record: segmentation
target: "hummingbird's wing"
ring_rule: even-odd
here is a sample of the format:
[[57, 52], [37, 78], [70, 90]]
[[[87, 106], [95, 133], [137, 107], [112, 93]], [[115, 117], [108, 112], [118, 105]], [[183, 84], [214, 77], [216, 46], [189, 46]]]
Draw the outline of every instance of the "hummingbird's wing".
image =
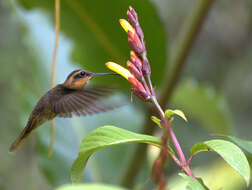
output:
[[101, 98], [111, 94], [112, 91], [108, 89], [98, 88], [86, 88], [82, 90], [80, 90], [68, 91], [56, 101], [54, 101], [52, 108], [53, 112], [59, 117], [71, 117], [73, 113], [74, 114], [78, 116], [84, 115], [90, 115], [101, 112], [104, 112], [108, 110], [114, 109], [116, 106], [105, 105], [100, 102]]

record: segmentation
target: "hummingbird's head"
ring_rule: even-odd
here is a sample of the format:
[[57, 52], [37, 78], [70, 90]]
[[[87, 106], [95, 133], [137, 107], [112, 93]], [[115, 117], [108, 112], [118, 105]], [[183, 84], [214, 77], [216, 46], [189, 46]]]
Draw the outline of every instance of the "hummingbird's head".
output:
[[117, 73], [95, 73], [89, 72], [85, 70], [81, 69], [77, 70], [76, 70], [70, 73], [63, 84], [66, 87], [70, 89], [74, 89], [79, 90], [83, 88], [85, 88], [84, 87], [90, 79], [96, 76], [103, 75], [117, 75]]

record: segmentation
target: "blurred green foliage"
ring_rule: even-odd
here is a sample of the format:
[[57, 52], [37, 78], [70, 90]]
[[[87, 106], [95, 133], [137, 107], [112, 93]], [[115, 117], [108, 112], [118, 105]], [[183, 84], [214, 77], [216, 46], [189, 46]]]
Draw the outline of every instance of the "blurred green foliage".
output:
[[199, 85], [196, 81], [188, 80], [181, 83], [176, 90], [173, 96], [172, 101], [174, 107], [178, 107], [184, 110], [186, 114], [191, 118], [195, 118], [201, 122], [203, 127], [205, 127], [211, 132], [223, 134], [227, 134], [232, 132], [233, 123], [229, 108], [227, 103], [224, 97], [215, 93], [217, 92], [212, 87], [204, 85]]
[[100, 184], [88, 184], [82, 185], [78, 184], [80, 185], [66, 185], [56, 189], [57, 190], [81, 190], [85, 189], [92, 190], [100, 190], [98, 189], [107, 190], [125, 190], [124, 188], [120, 188], [118, 187], [106, 185]]
[[250, 141], [242, 139], [232, 136], [228, 136], [228, 140], [229, 139], [245, 150], [249, 153], [252, 154], [252, 141]]
[[[44, 89], [44, 82], [40, 80], [43, 72], [42, 66], [38, 64], [38, 60], [36, 54], [31, 47], [26, 38], [28, 34], [27, 28], [17, 16], [6, 7], [7, 5], [1, 2], [0, 5], [0, 57], [0, 63], [1, 67], [0, 72], [0, 105], [1, 128], [0, 147], [1, 152], [0, 155], [1, 159], [0, 170], [0, 189], [18, 189], [21, 187], [24, 189], [37, 189], [39, 183], [43, 181], [43, 177], [41, 178], [34, 152], [28, 147], [35, 147], [29, 142], [27, 147], [23, 149], [23, 153], [17, 157], [14, 157], [8, 153], [9, 146], [24, 125], [27, 118], [26, 118], [32, 107], [41, 93], [41, 90]], [[40, 186], [46, 188], [49, 186], [45, 183]], [[27, 183], [27, 179], [30, 179], [30, 183]]]

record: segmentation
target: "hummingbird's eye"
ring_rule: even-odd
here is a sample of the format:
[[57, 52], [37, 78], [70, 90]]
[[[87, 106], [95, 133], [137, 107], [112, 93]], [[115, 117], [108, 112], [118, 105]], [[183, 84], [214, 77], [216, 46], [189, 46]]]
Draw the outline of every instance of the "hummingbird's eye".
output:
[[81, 77], [84, 77], [86, 74], [87, 73], [83, 71], [79, 73], [80, 78]]

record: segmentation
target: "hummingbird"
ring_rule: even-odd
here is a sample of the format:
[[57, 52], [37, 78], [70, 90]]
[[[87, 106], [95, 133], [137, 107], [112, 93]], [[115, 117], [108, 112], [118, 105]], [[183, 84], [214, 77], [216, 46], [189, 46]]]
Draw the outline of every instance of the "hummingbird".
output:
[[64, 83], [58, 85], [48, 91], [41, 97], [32, 111], [25, 127], [21, 133], [11, 146], [9, 151], [14, 153], [18, 151], [18, 150], [25, 141], [30, 134], [37, 128], [47, 121], [55, 118], [56, 117], [72, 117], [73, 114], [79, 116], [91, 115], [96, 113], [108, 111], [116, 107], [102, 104], [99, 99], [111, 93], [111, 90], [104, 88], [97, 88], [85, 87], [89, 80], [96, 76], [107, 75], [117, 75], [117, 73], [94, 73], [81, 69], [78, 70], [75, 70], [68, 75]]

